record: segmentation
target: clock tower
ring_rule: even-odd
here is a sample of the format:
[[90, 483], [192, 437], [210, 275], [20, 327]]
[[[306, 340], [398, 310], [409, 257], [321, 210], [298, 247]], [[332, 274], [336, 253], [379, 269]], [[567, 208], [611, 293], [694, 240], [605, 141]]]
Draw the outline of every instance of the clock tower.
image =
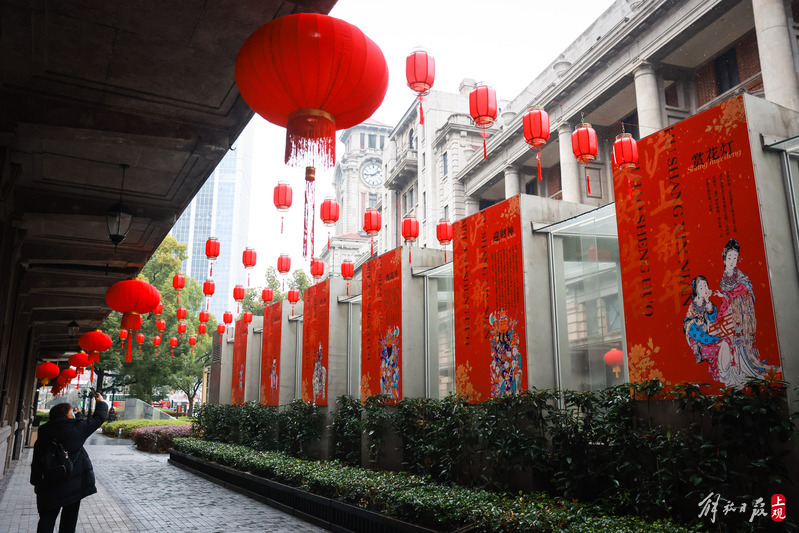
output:
[[335, 183], [336, 197], [341, 207], [340, 217], [335, 230], [336, 236], [362, 232], [363, 214], [368, 207], [381, 207], [379, 201], [383, 186], [385, 174], [383, 159], [383, 151], [392, 128], [369, 118], [363, 123], [343, 131], [338, 139], [344, 144], [344, 152], [335, 167]]

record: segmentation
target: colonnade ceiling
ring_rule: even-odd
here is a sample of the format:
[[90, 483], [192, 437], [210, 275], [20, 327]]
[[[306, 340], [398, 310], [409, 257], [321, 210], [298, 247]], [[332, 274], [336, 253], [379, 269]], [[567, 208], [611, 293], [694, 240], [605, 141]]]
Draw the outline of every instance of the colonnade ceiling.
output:
[[[253, 113], [241, 99], [234, 81], [234, 64], [240, 46], [255, 29], [277, 17], [299, 12], [329, 13], [336, 0], [268, 0], [152, 2], [43, 2], [36, 0], [8, 0], [0, 11], [0, 170], [0, 229], [3, 241], [4, 326], [32, 325], [34, 349], [48, 355], [76, 347], [66, 334], [66, 324], [75, 319], [83, 332], [98, 326], [109, 312], [104, 301], [105, 290], [114, 282], [131, 277], [141, 269], [249, 121]], [[127, 238], [116, 248], [107, 235], [106, 210], [121, 200], [133, 218]]]

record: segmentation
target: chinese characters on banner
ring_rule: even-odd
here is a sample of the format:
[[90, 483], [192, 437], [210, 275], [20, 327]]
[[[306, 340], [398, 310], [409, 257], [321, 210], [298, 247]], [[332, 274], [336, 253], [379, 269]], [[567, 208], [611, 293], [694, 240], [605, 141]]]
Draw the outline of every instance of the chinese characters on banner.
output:
[[301, 392], [303, 401], [322, 406], [328, 406], [328, 348], [329, 344], [330, 280], [325, 280], [306, 289], [304, 295], [303, 321], [302, 371]]
[[262, 353], [260, 391], [260, 404], [270, 406], [279, 406], [280, 353], [281, 345], [283, 300], [269, 305], [265, 306], [262, 339]]
[[628, 194], [626, 173], [615, 168], [614, 177], [630, 378], [631, 383], [657, 378], [667, 386], [683, 382], [706, 382], [719, 387], [741, 388], [749, 378], [770, 375], [780, 378], [781, 367], [756, 188], [743, 99], [738, 97], [639, 141], [641, 167], [631, 172], [632, 197]]
[[242, 320], [238, 320], [235, 324], [232, 369], [232, 378], [231, 401], [231, 405], [239, 405], [244, 403], [244, 398], [246, 378], [246, 365], [248, 330], [248, 324]]
[[524, 289], [523, 275], [520, 200], [517, 196], [454, 223], [454, 274], [456, 388], [458, 393], [467, 395], [470, 402], [475, 403], [492, 397], [518, 393], [528, 389]]
[[364, 263], [362, 270], [362, 354], [361, 377], [361, 401], [372, 395], [383, 394], [389, 397], [388, 403], [394, 403], [402, 398], [402, 286], [401, 265], [402, 249], [398, 248]]

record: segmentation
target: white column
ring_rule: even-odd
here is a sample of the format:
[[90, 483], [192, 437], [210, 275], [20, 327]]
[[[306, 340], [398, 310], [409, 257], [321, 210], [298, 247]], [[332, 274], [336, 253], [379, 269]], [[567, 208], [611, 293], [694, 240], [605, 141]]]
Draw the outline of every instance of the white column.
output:
[[504, 174], [505, 198], [507, 199], [517, 195], [521, 192], [520, 177], [519, 169], [513, 166], [505, 167]]
[[558, 127], [559, 147], [562, 199], [565, 201], [580, 203], [582, 202], [580, 187], [580, 178], [579, 165], [573, 153], [571, 136], [573, 131], [572, 125], [564, 124]]
[[466, 208], [466, 216], [469, 216], [478, 212], [479, 212], [479, 199], [469, 196], [467, 196], [465, 200]]
[[788, 18], [783, 0], [752, 0], [754, 18], [765, 98], [779, 105], [799, 111], [799, 86], [797, 79], [788, 27]]
[[651, 65], [644, 63], [635, 69], [634, 74], [637, 112], [639, 127], [639, 134], [641, 138], [660, 130], [664, 127], [662, 115], [659, 86], [656, 74], [654, 69]]

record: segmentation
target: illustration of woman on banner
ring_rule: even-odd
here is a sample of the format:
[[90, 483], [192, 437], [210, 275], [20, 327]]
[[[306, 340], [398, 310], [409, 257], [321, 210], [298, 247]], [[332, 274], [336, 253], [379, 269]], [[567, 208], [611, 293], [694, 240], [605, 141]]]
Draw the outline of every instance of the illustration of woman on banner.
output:
[[270, 386], [273, 393], [277, 390], [278, 386], [278, 380], [277, 369], [276, 356], [273, 356], [271, 367], [270, 376]]
[[489, 315], [490, 333], [491, 358], [490, 369], [491, 393], [493, 397], [519, 393], [522, 389], [522, 380], [521, 355], [519, 351], [519, 336], [515, 329], [517, 321], [509, 318], [503, 309]]
[[399, 326], [388, 327], [387, 335], [381, 339], [380, 372], [381, 393], [396, 401], [400, 400], [399, 395], [399, 389], [400, 371], [398, 358], [399, 350]]
[[318, 397], [321, 400], [325, 400], [326, 394], [326, 369], [323, 365], [323, 348], [320, 342], [317, 352], [314, 357], [314, 368], [312, 376], [313, 402], [315, 405]]

